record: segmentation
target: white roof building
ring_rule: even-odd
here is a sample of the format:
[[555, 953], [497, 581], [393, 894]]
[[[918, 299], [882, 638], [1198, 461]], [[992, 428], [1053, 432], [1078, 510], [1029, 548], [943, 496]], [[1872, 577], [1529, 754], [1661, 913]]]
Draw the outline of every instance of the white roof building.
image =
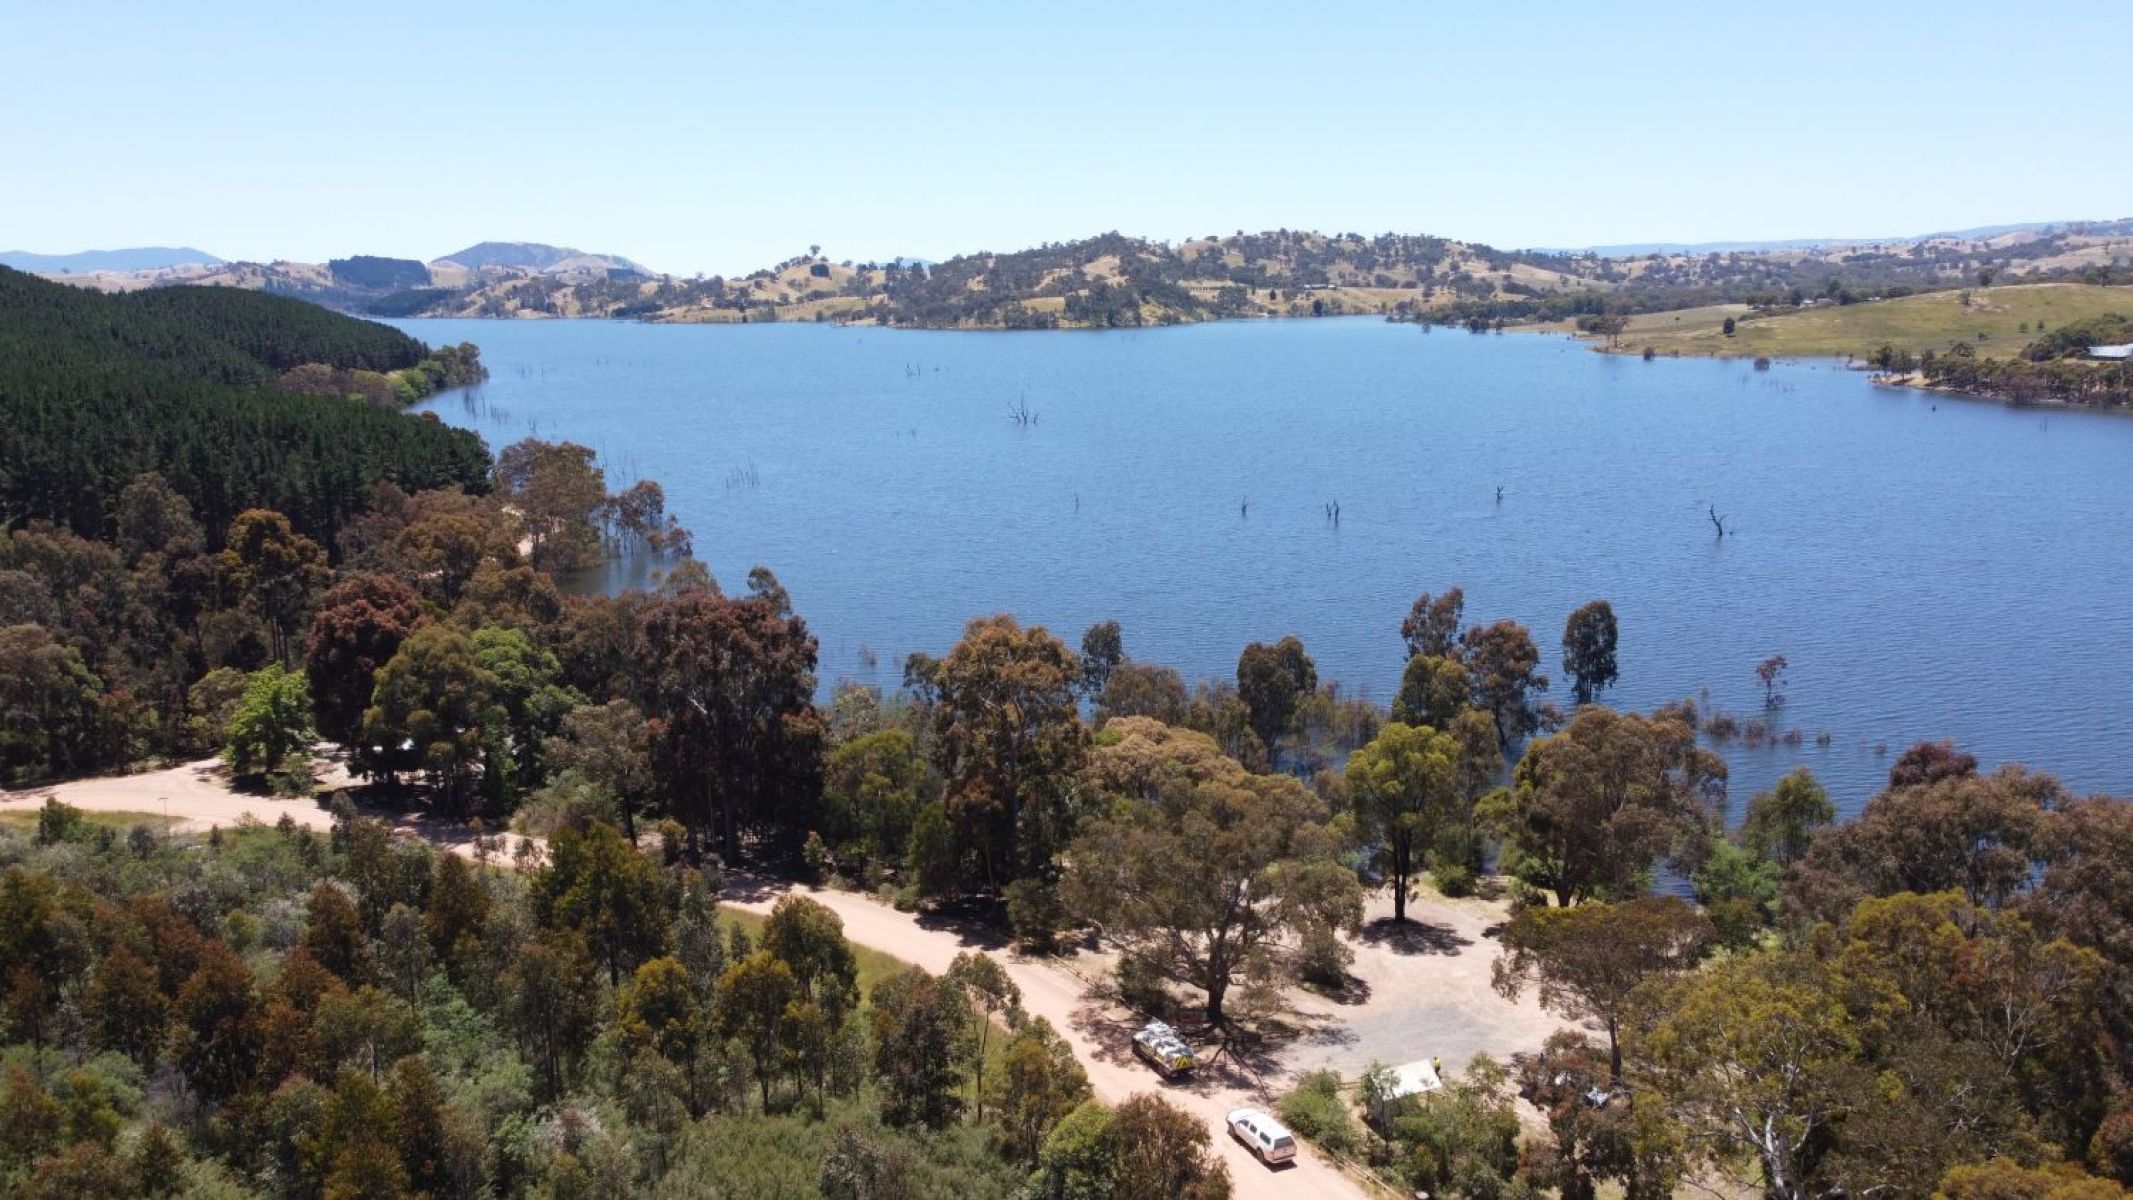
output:
[[2124, 360], [2133, 359], [2133, 343], [2126, 344], [2091, 346], [2088, 350], [2089, 357], [2095, 359]]

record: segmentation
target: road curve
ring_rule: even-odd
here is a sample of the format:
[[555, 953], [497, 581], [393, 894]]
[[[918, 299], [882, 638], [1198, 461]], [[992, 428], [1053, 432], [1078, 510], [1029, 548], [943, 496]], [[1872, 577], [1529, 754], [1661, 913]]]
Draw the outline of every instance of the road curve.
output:
[[[1060, 967], [1021, 957], [946, 924], [930, 922], [853, 893], [814, 889], [728, 870], [725, 903], [737, 909], [765, 914], [778, 897], [792, 891], [807, 895], [840, 916], [847, 938], [938, 974], [946, 971], [957, 953], [976, 949], [993, 955], [1021, 990], [1026, 1011], [1047, 1019], [1071, 1045], [1099, 1099], [1116, 1104], [1137, 1093], [1156, 1092], [1205, 1121], [1240, 1200], [1360, 1200], [1370, 1194], [1361, 1183], [1303, 1145], [1295, 1162], [1270, 1170], [1226, 1133], [1225, 1113], [1244, 1104], [1271, 1110], [1274, 1099], [1239, 1071], [1206, 1070], [1200, 1080], [1167, 1084], [1130, 1054], [1128, 1017], [1089, 995], [1082, 981]], [[73, 781], [45, 788], [0, 793], [0, 810], [34, 810], [49, 795], [87, 811], [167, 813], [174, 827], [194, 831], [233, 824], [246, 815], [271, 824], [286, 813], [298, 824], [321, 830], [331, 827], [332, 815], [314, 798], [287, 800], [233, 792], [219, 762], [204, 760], [159, 771]], [[381, 813], [403, 831], [464, 855], [471, 851], [466, 827], [407, 815]], [[334, 767], [323, 782], [328, 788], [348, 782]]]
[[1245, 1104], [1270, 1109], [1275, 1097], [1262, 1094], [1236, 1078], [1180, 1086], [1167, 1084], [1130, 1054], [1122, 1013], [1106, 1012], [1103, 1003], [1087, 996], [1084, 982], [1057, 966], [1019, 956], [946, 925], [931, 923], [855, 893], [810, 888], [728, 871], [725, 904], [739, 910], [766, 914], [777, 898], [789, 892], [807, 895], [840, 916], [847, 938], [938, 974], [946, 971], [958, 953], [975, 950], [992, 954], [1021, 990], [1024, 1010], [1048, 1020], [1071, 1045], [1099, 1099], [1115, 1104], [1135, 1094], [1153, 1091], [1207, 1122], [1215, 1146], [1230, 1169], [1234, 1195], [1241, 1200], [1360, 1200], [1369, 1194], [1359, 1182], [1304, 1145], [1295, 1163], [1271, 1170], [1228, 1135], [1223, 1117], [1231, 1109]]

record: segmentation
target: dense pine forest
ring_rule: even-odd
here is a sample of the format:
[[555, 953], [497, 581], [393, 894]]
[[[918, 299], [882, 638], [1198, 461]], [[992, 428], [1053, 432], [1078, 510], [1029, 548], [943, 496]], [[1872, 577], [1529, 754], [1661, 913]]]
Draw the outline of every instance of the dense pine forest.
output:
[[406, 488], [487, 487], [488, 455], [475, 436], [394, 412], [393, 405], [479, 378], [479, 360], [466, 346], [434, 351], [386, 326], [346, 318], [304, 302], [231, 288], [174, 288], [107, 296], [0, 268], [0, 516], [12, 523], [42, 519], [89, 538], [114, 533], [120, 493], [145, 472], [154, 472], [190, 505], [216, 545], [232, 519], [247, 507], [273, 507], [308, 535], [330, 539], [382, 481]]

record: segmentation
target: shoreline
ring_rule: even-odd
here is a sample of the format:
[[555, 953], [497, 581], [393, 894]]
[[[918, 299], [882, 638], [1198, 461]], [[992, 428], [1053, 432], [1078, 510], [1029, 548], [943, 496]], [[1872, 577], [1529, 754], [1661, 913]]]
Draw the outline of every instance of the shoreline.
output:
[[[2133, 416], [2133, 407], [2111, 407], [2050, 397], [2025, 400], [2009, 394], [1967, 391], [1928, 382], [1921, 371], [1895, 372], [1880, 371], [1860, 364], [1865, 360], [1857, 354], [1772, 356], [1729, 353], [1685, 353], [1677, 351], [1655, 355], [1652, 360], [1693, 358], [1711, 361], [1752, 361], [1763, 357], [1773, 364], [1821, 362], [1838, 364], [1848, 371], [1867, 371], [1869, 384], [1879, 387], [1931, 393], [1969, 402], [1994, 404], [2007, 408], [2094, 414], [2113, 417]], [[1527, 332], [1566, 333], [1595, 353], [1616, 357], [1638, 358], [1642, 352], [1625, 347], [1609, 347], [1596, 341], [1593, 336], [1537, 325], [1522, 327]], [[1505, 331], [1519, 331], [1515, 326]]]

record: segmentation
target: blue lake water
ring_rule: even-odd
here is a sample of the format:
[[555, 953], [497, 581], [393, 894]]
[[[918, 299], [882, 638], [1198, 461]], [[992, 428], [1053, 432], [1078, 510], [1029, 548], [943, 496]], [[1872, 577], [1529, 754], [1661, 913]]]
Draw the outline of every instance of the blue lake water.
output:
[[[1621, 622], [1621, 680], [1607, 702], [1641, 709], [1688, 695], [1746, 717], [1762, 709], [1755, 664], [1779, 652], [1792, 664], [1783, 722], [1806, 733], [1802, 747], [1728, 748], [1735, 809], [1795, 762], [1806, 762], [1853, 812], [1912, 740], [1949, 736], [1988, 764], [2014, 759], [2056, 771], [2080, 790], [2133, 796], [2133, 419], [1986, 404], [1881, 388], [1836, 365], [1610, 358], [1558, 337], [1432, 331], [1362, 319], [1228, 323], [1108, 333], [933, 333], [800, 325], [675, 327], [589, 321], [397, 321], [427, 342], [476, 341], [493, 375], [480, 389], [435, 398], [427, 407], [499, 445], [533, 434], [597, 447], [616, 479], [657, 478], [707, 563], [730, 590], [759, 562], [774, 569], [821, 641], [821, 676], [896, 684], [907, 651], [944, 652], [969, 617], [1009, 610], [1076, 643], [1092, 620], [1119, 619], [1130, 656], [1226, 679], [1246, 642], [1300, 635], [1326, 679], [1389, 700], [1403, 664], [1398, 625], [1416, 593], [1463, 585], [1469, 621], [1511, 616], [1532, 626], [1562, 704], [1558, 646], [1564, 617], [1585, 599], [1609, 598]], [[1732, 532], [1714, 538], [1712, 505]]]

